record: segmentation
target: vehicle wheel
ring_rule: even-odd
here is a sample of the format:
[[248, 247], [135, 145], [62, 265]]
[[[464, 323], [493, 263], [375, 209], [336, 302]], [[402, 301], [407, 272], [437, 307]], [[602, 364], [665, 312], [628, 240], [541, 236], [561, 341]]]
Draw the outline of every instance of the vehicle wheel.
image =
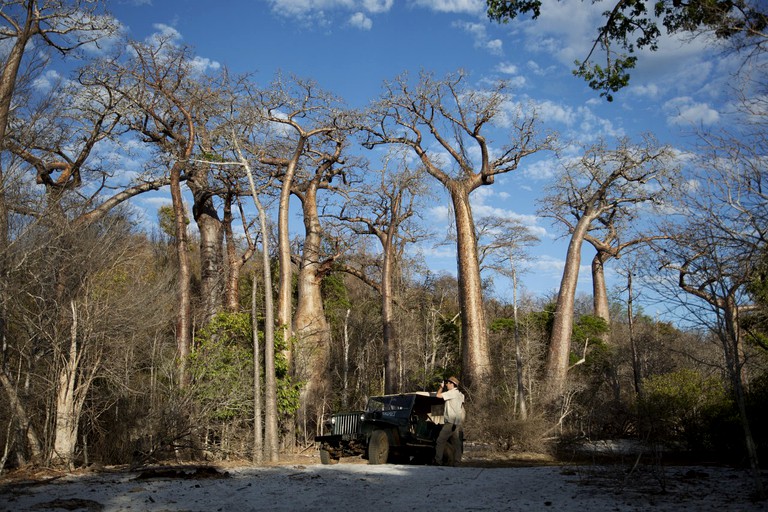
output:
[[372, 434], [368, 445], [369, 464], [382, 464], [386, 463], [389, 455], [389, 443], [387, 433], [383, 430], [375, 430]]
[[340, 459], [332, 457], [329, 451], [324, 449], [320, 449], [320, 459], [322, 464], [336, 464], [340, 461], [338, 460]]

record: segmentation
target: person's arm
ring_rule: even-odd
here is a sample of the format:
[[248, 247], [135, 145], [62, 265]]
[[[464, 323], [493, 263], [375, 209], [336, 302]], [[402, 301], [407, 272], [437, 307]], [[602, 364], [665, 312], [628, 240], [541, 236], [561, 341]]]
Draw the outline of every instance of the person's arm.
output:
[[444, 387], [444, 382], [441, 382], [438, 390], [436, 394], [437, 397], [442, 398], [443, 398], [442, 394]]

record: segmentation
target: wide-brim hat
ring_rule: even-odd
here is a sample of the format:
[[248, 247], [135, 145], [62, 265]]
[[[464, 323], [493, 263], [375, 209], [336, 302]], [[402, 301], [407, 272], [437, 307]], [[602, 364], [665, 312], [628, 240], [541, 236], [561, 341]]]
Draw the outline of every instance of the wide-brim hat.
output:
[[454, 376], [452, 376], [448, 378], [447, 381], [451, 382], [456, 386], [458, 387], [459, 385], [459, 380]]

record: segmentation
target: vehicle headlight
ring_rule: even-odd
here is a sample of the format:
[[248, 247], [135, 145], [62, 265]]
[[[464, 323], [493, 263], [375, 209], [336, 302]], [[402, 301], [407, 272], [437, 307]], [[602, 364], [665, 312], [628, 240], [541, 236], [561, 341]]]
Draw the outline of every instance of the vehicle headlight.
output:
[[330, 423], [331, 425], [335, 425], [336, 421], [336, 417], [331, 417], [330, 419]]
[[365, 421], [366, 415], [365, 413], [362, 413], [359, 418], [361, 422], [364, 421]]

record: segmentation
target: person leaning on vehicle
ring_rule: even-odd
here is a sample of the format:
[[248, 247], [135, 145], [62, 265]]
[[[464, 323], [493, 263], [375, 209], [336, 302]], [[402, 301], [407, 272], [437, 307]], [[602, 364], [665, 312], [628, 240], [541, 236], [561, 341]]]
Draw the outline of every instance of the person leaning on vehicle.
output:
[[444, 410], [444, 423], [438, 436], [436, 443], [434, 464], [438, 465], [442, 465], [443, 453], [447, 442], [450, 438], [454, 437], [454, 459], [457, 464], [461, 461], [461, 443], [459, 438], [460, 432], [464, 417], [463, 405], [464, 401], [464, 395], [458, 390], [459, 381], [455, 376], [451, 376], [450, 378], [441, 383], [436, 396], [444, 399], [445, 403]]

